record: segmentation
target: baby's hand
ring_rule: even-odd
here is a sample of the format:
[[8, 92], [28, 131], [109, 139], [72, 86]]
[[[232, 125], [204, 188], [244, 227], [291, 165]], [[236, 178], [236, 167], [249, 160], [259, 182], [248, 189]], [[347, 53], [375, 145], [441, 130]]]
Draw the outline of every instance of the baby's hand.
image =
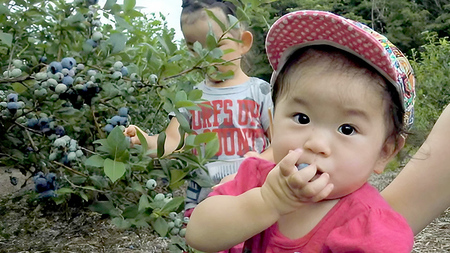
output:
[[261, 189], [261, 193], [263, 198], [276, 209], [280, 216], [291, 212], [302, 206], [304, 203], [321, 201], [331, 193], [333, 186], [329, 181], [329, 173], [317, 174], [317, 170], [316, 165], [312, 164], [304, 168], [299, 170], [296, 165], [303, 151], [296, 150], [294, 151], [290, 151], [268, 175], [266, 180]]

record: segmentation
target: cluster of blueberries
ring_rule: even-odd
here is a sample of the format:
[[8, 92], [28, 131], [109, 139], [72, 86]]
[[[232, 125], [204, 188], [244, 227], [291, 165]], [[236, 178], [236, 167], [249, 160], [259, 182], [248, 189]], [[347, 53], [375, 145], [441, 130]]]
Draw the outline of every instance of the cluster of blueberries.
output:
[[118, 111], [118, 115], [116, 115], [106, 121], [109, 123], [104, 127], [104, 130], [109, 133], [113, 130], [115, 126], [127, 126], [128, 122], [128, 108], [126, 107], [121, 107]]
[[32, 129], [37, 130], [48, 136], [52, 134], [54, 134], [58, 136], [62, 136], [65, 135], [65, 130], [63, 126], [54, 126], [54, 123], [51, 118], [45, 117], [47, 116], [42, 116], [42, 117], [38, 119], [34, 117], [27, 120], [27, 127], [31, 128]]
[[17, 111], [19, 109], [23, 107], [23, 102], [18, 101], [18, 95], [14, 93], [10, 93], [12, 94], [8, 94], [7, 97], [6, 107], [13, 116]]
[[56, 175], [53, 173], [49, 173], [46, 175], [42, 172], [38, 172], [33, 178], [34, 183], [35, 187], [35, 191], [39, 194], [39, 198], [45, 198], [56, 197], [57, 184], [56, 179]]
[[[55, 92], [60, 93], [65, 91], [74, 84], [74, 77], [76, 73], [77, 68], [79, 68], [76, 61], [73, 57], [66, 57], [61, 60], [61, 62], [54, 61], [49, 64], [47, 68], [48, 72], [52, 74], [54, 79], [62, 83], [57, 84], [55, 88]], [[82, 67], [84, 70], [84, 66], [79, 66]]]
[[68, 135], [64, 135], [54, 140], [53, 144], [54, 148], [50, 154], [49, 159], [53, 161], [58, 160], [65, 165], [70, 165], [70, 163], [77, 160], [77, 158], [81, 158], [84, 155], [83, 152], [78, 145], [77, 141], [73, 139], [71, 139]]

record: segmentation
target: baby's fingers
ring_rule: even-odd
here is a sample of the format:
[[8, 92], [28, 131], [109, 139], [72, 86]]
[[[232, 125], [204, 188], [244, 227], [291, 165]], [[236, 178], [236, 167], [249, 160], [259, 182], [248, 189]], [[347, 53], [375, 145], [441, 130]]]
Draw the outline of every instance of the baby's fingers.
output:
[[[316, 202], [321, 200], [327, 197], [333, 188], [333, 186], [330, 182], [330, 178], [328, 173], [324, 173], [316, 176], [313, 180], [308, 182], [301, 187], [294, 190], [298, 198], [303, 201], [309, 201]], [[291, 181], [297, 182], [300, 173], [296, 173], [298, 174], [293, 175]]]
[[129, 126], [126, 128], [125, 128], [124, 132], [123, 132], [125, 136], [132, 137], [136, 136], [136, 128], [138, 128], [133, 125], [131, 125]]
[[282, 175], [286, 177], [297, 171], [295, 165], [303, 152], [302, 150], [298, 149], [297, 150], [289, 151], [289, 152], [279, 163], [280, 170]]

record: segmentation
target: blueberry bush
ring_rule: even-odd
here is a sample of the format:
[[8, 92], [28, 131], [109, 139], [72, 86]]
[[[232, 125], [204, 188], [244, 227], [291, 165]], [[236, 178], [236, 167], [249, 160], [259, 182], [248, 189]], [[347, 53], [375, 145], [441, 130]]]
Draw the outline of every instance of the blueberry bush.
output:
[[[29, 195], [34, 203], [51, 202], [57, 205], [81, 205], [111, 217], [111, 221], [120, 228], [151, 226], [158, 235], [171, 237], [174, 251], [187, 250], [182, 238], [185, 232], [184, 225], [188, 220], [182, 218], [183, 197], [176, 193], [189, 177], [204, 186], [211, 186], [209, 178], [200, 178], [192, 171], [203, 166], [218, 150], [218, 141], [214, 133], [193, 135], [186, 120], [178, 111], [182, 107], [199, 111], [202, 93], [192, 88], [206, 75], [219, 79], [229, 78], [234, 73], [219, 73], [215, 66], [228, 63], [220, 58], [225, 52], [217, 48], [219, 41], [209, 33], [205, 49], [198, 42], [193, 45], [194, 55], [182, 44], [174, 41], [174, 29], [168, 29], [163, 16], [145, 15], [135, 8], [136, 0], [125, 0], [122, 4], [109, 0], [101, 7], [96, 0], [77, 0], [70, 2], [59, 0], [5, 0], [0, 5], [0, 110], [0, 165], [20, 169], [23, 173], [32, 175], [28, 183], [33, 183], [35, 191]], [[187, 136], [173, 153], [164, 155], [165, 129], [169, 112], [174, 112], [180, 124], [179, 133]], [[149, 134], [161, 133], [158, 139], [158, 150], [148, 150], [143, 134], [137, 134], [143, 144], [132, 146], [122, 130], [130, 124], [140, 125]], [[262, 1], [248, 0], [239, 2], [239, 16], [231, 20], [232, 27], [248, 17], [246, 13]], [[230, 28], [220, 23], [224, 33]], [[156, 153], [156, 158], [149, 157], [151, 153]]]

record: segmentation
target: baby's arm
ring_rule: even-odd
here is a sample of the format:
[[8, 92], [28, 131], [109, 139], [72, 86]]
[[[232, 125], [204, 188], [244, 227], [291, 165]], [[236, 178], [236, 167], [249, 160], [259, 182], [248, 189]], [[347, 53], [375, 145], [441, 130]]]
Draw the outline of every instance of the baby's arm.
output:
[[328, 182], [329, 176], [325, 173], [312, 182], [308, 182], [316, 174], [316, 167], [312, 165], [299, 171], [295, 166], [301, 154], [298, 150], [288, 154], [268, 175], [263, 186], [252, 189], [238, 196], [228, 196], [224, 195], [208, 197], [195, 208], [187, 227], [186, 240], [189, 245], [199, 250], [208, 252], [213, 251], [225, 250], [246, 240], [270, 227], [282, 216], [295, 210], [302, 205], [304, 201], [319, 201], [327, 196], [331, 192], [332, 186]]
[[394, 209], [405, 217], [416, 235], [435, 218], [437, 217], [450, 206], [450, 111], [450, 106], [447, 106], [434, 126], [427, 139], [401, 172], [387, 188], [381, 192], [383, 196]]
[[[165, 131], [166, 135], [165, 148], [165, 155], [172, 153], [177, 147], [180, 141], [180, 135], [178, 129], [180, 125], [177, 119], [173, 117]], [[150, 136], [144, 132], [138, 127], [134, 125], [131, 125], [124, 130], [125, 136], [129, 136], [132, 144], [141, 144], [136, 132], [139, 131], [143, 134], [146, 139], [149, 149], [157, 149], [157, 143], [158, 135]], [[153, 154], [154, 157], [157, 154]]]

